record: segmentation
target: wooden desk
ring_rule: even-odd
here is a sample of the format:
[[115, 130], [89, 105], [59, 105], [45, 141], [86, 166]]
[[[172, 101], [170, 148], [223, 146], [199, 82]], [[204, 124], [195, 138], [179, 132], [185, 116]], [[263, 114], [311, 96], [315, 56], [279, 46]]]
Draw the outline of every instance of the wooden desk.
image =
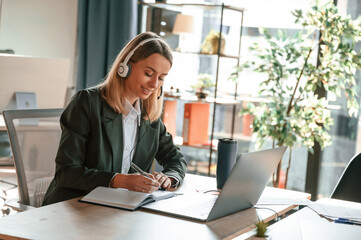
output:
[[[267, 210], [256, 210], [252, 208], [206, 223], [197, 222], [159, 214], [147, 212], [143, 210], [129, 211], [78, 202], [78, 198], [66, 201], [12, 215], [0, 219], [0, 239], [7, 239], [29, 238], [34, 239], [154, 239], [231, 239], [254, 228], [254, 224], [257, 220], [257, 216], [268, 221], [277, 217], [274, 212]], [[216, 188], [216, 180], [213, 178], [187, 174], [184, 183], [177, 191], [182, 192], [202, 191]], [[296, 206], [286, 206], [268, 206], [280, 214], [287, 212]], [[294, 191], [283, 190], [284, 192], [294, 195]], [[304, 193], [300, 194], [305, 197], [309, 197], [309, 194]]]
[[[307, 207], [305, 207], [300, 210], [283, 219], [282, 220], [271, 225], [267, 234], [271, 237], [272, 240], [290, 240], [288, 239], [297, 240], [302, 240], [301, 225], [302, 222], [326, 223], [330, 223], [330, 221], [320, 216], [314, 211]], [[240, 240], [243, 239], [247, 239], [254, 234], [254, 230], [250, 232], [245, 234], [236, 239]], [[334, 202], [333, 199], [321, 199], [325, 202], [330, 202], [330, 203]], [[344, 238], [342, 239], [348, 239], [346, 233], [340, 233]], [[317, 229], [321, 232], [323, 230]], [[356, 226], [360, 228], [361, 226]], [[323, 239], [315, 237], [318, 239]], [[332, 223], [335, 224], [337, 223]], [[317, 237], [316, 233], [315, 234]]]

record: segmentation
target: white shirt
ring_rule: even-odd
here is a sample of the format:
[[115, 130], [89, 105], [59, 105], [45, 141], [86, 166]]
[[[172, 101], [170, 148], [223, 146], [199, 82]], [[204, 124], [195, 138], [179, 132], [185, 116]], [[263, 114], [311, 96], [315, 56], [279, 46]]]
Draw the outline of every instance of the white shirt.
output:
[[127, 174], [130, 168], [130, 164], [132, 160], [134, 154], [137, 141], [137, 132], [140, 125], [141, 116], [140, 105], [139, 100], [136, 100], [134, 108], [126, 99], [124, 106], [126, 113], [122, 114], [123, 126], [123, 150], [122, 169], [120, 173]]
[[[125, 104], [124, 106], [126, 113], [122, 114], [123, 126], [123, 152], [122, 167], [121, 174], [127, 174], [130, 168], [130, 164], [132, 160], [137, 142], [137, 137], [138, 127], [140, 126], [141, 116], [140, 106], [140, 102], [138, 99], [135, 103], [135, 107], [132, 106], [126, 98]], [[174, 178], [177, 182], [171, 186], [176, 188], [179, 184], [179, 180]], [[114, 178], [116, 174], [112, 177]]]

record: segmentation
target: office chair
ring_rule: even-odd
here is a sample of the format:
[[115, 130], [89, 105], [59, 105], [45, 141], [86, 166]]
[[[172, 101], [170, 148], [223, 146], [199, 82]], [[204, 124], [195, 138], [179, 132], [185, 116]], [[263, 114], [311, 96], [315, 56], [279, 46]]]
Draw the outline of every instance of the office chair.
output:
[[333, 198], [361, 203], [361, 153], [358, 153], [352, 158], [346, 167], [337, 184], [330, 197]]
[[8, 133], [13, 154], [17, 180], [18, 185], [19, 199], [7, 201], [6, 205], [18, 211], [22, 211], [30, 209], [34, 207], [40, 207], [47, 189], [55, 173], [55, 159], [61, 134], [59, 119], [63, 109], [30, 109], [28, 110], [4, 110], [3, 114]]

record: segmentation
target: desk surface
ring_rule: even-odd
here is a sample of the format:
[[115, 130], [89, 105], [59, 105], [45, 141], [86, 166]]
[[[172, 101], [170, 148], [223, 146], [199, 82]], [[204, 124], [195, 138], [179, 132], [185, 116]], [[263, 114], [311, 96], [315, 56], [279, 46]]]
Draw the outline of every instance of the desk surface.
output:
[[[258, 217], [269, 221], [275, 218], [276, 214], [269, 210], [257, 210], [253, 208], [249, 209], [206, 223], [197, 222], [155, 213], [146, 212], [145, 210], [129, 211], [79, 202], [77, 198], [9, 216], [0, 219], [0, 239], [7, 239], [21, 238], [42, 239], [147, 239], [151, 238], [164, 239], [230, 239], [252, 229]], [[177, 191], [182, 192], [202, 191], [216, 188], [216, 180], [213, 178], [187, 174], [184, 183]], [[278, 205], [280, 206], [268, 206], [279, 214], [283, 214], [296, 206]], [[299, 194], [300, 196], [309, 197], [309, 194], [283, 190], [293, 196]]]
[[[295, 240], [299, 240], [303, 239], [302, 232], [302, 225], [306, 223], [313, 225], [315, 229], [308, 230], [308, 234], [311, 231], [318, 231], [316, 232], [312, 232], [312, 239], [359, 239], [359, 237], [354, 238], [354, 237], [349, 238], [350, 235], [355, 235], [355, 231], [358, 236], [361, 236], [357, 233], [361, 232], [361, 226], [352, 226], [350, 229], [350, 225], [341, 224], [333, 223], [326, 219], [320, 216], [314, 211], [307, 207], [304, 208], [294, 213], [278, 222], [271, 225], [267, 234], [270, 235], [272, 240], [286, 240], [290, 239]], [[249, 232], [236, 239], [246, 239], [252, 235]], [[327, 226], [327, 231], [334, 235], [332, 237], [328, 236], [325, 232], [324, 226]], [[334, 199], [321, 199], [328, 203], [334, 203]], [[343, 229], [340, 230], [340, 227], [348, 227], [346, 231]], [[333, 229], [329, 229], [330, 226]]]

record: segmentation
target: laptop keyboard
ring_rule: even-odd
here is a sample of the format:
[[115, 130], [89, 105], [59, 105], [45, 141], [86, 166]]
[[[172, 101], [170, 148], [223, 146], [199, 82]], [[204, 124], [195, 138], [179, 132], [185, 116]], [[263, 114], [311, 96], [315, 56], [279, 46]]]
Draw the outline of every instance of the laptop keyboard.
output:
[[186, 207], [181, 210], [181, 214], [187, 215], [198, 216], [202, 216], [200, 217], [206, 216], [209, 214], [217, 198], [216, 196], [213, 198], [211, 198], [203, 199], [195, 204]]

